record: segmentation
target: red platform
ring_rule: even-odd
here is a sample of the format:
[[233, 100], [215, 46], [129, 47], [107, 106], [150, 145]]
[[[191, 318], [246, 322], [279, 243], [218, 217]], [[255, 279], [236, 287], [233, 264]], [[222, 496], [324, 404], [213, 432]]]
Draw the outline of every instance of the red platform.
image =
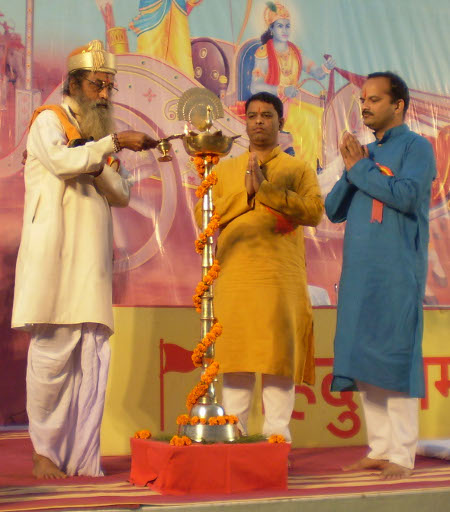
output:
[[131, 442], [131, 465], [130, 482], [137, 485], [146, 486], [161, 493], [174, 495], [206, 493], [211, 494], [226, 494], [260, 490], [287, 490], [289, 444], [285, 443], [280, 444], [264, 442], [240, 444], [212, 444], [208, 445], [196, 444], [180, 447], [172, 446], [167, 443], [133, 438]]

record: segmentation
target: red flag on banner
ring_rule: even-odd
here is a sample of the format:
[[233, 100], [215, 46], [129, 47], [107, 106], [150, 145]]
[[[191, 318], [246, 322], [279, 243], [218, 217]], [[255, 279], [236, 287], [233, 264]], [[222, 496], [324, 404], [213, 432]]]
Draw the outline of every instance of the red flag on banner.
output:
[[164, 431], [165, 424], [164, 417], [164, 375], [169, 372], [187, 373], [195, 369], [195, 367], [191, 359], [192, 351], [184, 348], [176, 344], [170, 343], [164, 343], [164, 339], [160, 339], [160, 427], [161, 431]]
[[162, 356], [161, 360], [162, 364], [160, 369], [163, 374], [170, 372], [177, 372], [184, 373], [192, 371], [195, 367], [191, 359], [192, 351], [184, 348], [176, 344], [170, 343], [165, 343], [161, 338], [160, 345], [162, 352]]

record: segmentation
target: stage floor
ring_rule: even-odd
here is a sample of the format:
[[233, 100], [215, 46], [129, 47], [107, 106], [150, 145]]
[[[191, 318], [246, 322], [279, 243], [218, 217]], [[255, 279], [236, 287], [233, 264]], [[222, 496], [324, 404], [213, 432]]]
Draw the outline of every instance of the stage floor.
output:
[[[226, 495], [217, 494], [174, 496], [162, 495], [145, 487], [135, 487], [128, 482], [130, 467], [130, 456], [104, 457], [102, 461], [106, 476], [101, 478], [75, 477], [57, 481], [34, 479], [31, 475], [31, 443], [26, 431], [0, 431], [0, 511], [12, 511], [95, 510], [112, 511], [145, 510], [155, 512], [169, 509], [190, 512], [206, 510], [238, 512], [246, 510], [291, 512], [300, 510], [304, 512], [374, 512], [380, 510], [442, 512], [450, 510], [450, 464], [443, 460], [418, 456], [415, 471], [410, 479], [386, 482], [380, 480], [377, 472], [343, 472], [341, 467], [365, 455], [366, 447], [293, 449], [290, 455], [288, 490], [275, 492], [263, 491]], [[213, 464], [205, 470], [205, 479], [213, 469]]]

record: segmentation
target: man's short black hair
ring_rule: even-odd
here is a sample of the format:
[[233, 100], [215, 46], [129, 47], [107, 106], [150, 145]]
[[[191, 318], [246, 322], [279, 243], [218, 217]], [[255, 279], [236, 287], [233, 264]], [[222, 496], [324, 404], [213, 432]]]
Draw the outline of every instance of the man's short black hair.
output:
[[73, 71], [67, 75], [66, 79], [63, 86], [63, 95], [70, 96], [70, 85], [73, 81], [77, 88], [81, 87], [82, 80], [88, 75], [89, 71], [82, 69], [77, 70]]
[[393, 102], [402, 99], [404, 102], [403, 118], [408, 110], [410, 98], [409, 91], [408, 87], [403, 79], [399, 76], [389, 71], [385, 72], [375, 72], [368, 75], [367, 79], [382, 77], [389, 79], [391, 88], [390, 92]]
[[247, 112], [249, 105], [252, 101], [259, 101], [271, 104], [273, 105], [278, 115], [279, 119], [283, 119], [283, 105], [280, 99], [276, 96], [270, 93], [266, 92], [258, 92], [250, 97], [245, 104], [245, 112]]

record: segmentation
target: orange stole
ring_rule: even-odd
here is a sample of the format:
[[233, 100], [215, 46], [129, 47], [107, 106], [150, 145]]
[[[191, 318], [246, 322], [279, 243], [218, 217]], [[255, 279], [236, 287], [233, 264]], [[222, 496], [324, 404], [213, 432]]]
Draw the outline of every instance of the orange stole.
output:
[[45, 110], [52, 110], [58, 117], [64, 129], [66, 135], [69, 141], [81, 138], [81, 136], [77, 129], [70, 121], [64, 109], [59, 105], [43, 105], [34, 111], [33, 115], [29, 124], [29, 129], [32, 124], [40, 113]]
[[[375, 222], [382, 223], [383, 217], [383, 203], [377, 199], [373, 199], [372, 204], [372, 213], [370, 222], [373, 223]], [[386, 166], [381, 165], [377, 163], [376, 164], [382, 174], [389, 176], [394, 176], [393, 172]]]

